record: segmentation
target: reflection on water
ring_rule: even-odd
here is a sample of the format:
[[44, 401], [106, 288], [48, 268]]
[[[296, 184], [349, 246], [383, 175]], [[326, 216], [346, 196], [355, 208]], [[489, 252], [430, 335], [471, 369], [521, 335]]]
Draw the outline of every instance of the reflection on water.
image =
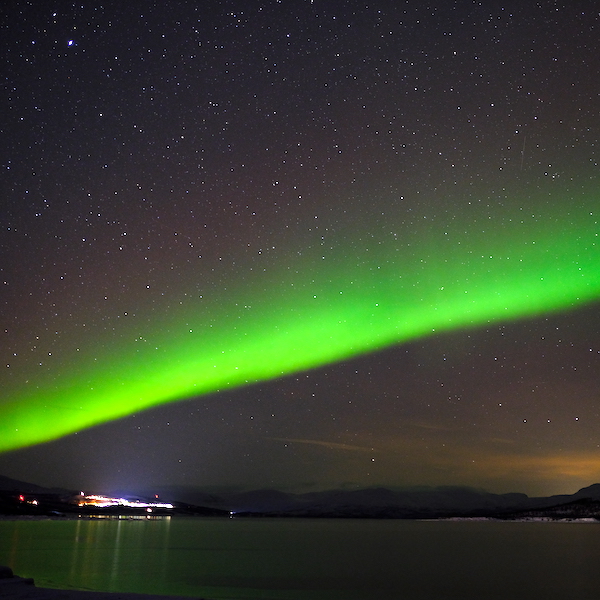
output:
[[0, 563], [14, 565], [13, 569], [17, 574], [32, 573], [38, 586], [117, 591], [124, 580], [132, 590], [142, 589], [151, 574], [151, 578], [160, 577], [167, 567], [166, 555], [169, 550], [169, 537], [170, 517], [129, 516], [125, 518], [99, 518], [58, 521], [28, 521], [0, 522]]
[[170, 517], [155, 518], [137, 517], [123, 519], [76, 520], [70, 561], [69, 578], [70, 586], [80, 588], [118, 590], [121, 582], [126, 581], [133, 590], [141, 589], [150, 572], [153, 578], [164, 580], [168, 562]]
[[144, 518], [130, 519], [51, 521], [0, 521], [0, 564], [7, 564], [20, 576], [33, 577], [39, 586], [195, 596], [209, 598], [300, 600], [503, 600], [576, 598], [582, 600], [600, 598], [600, 572], [596, 564], [600, 551], [600, 528], [595, 524], [464, 522], [436, 522], [365, 520]]

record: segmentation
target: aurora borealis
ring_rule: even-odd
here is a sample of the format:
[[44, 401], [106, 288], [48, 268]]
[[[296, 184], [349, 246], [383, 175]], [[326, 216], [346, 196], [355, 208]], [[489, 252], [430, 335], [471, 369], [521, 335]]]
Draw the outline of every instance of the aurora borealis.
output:
[[[157, 480], [189, 485], [299, 488], [356, 485], [469, 484], [505, 491], [530, 480], [532, 490], [547, 493], [600, 478], [597, 358], [595, 312], [600, 295], [599, 196], [596, 150], [598, 90], [587, 76], [594, 66], [598, 12], [554, 4], [552, 11], [512, 4], [490, 7], [462, 1], [426, 8], [409, 2], [377, 6], [303, 2], [291, 8], [280, 2], [201, 7], [181, 1], [168, 14], [140, 5], [69, 5], [37, 12], [21, 1], [6, 8], [4, 52], [10, 65], [4, 102], [2, 271], [4, 278], [2, 398], [0, 408], [0, 470], [8, 475], [56, 471], [65, 483], [82, 471], [93, 485]], [[573, 331], [567, 351], [561, 330]]]
[[[475, 232], [464, 231], [464, 242], [451, 229], [430, 234], [439, 241], [420, 242], [414, 250], [415, 257], [432, 256], [426, 261], [394, 255], [395, 244], [386, 244], [359, 268], [345, 266], [342, 258], [329, 257], [339, 270], [334, 274], [328, 269], [309, 268], [310, 281], [298, 272], [292, 283], [285, 281], [285, 274], [276, 272], [275, 281], [261, 293], [235, 288], [226, 312], [215, 306], [193, 306], [142, 332], [137, 338], [129, 330], [122, 338], [128, 341], [106, 346], [98, 357], [87, 351], [87, 360], [70, 359], [65, 367], [54, 369], [50, 379], [27, 383], [23, 392], [9, 396], [2, 413], [3, 433], [0, 450], [7, 450], [42, 442], [162, 403], [286, 375], [435, 333], [569, 308], [600, 297], [600, 249], [597, 242], [599, 229], [592, 196], [583, 207], [575, 204], [566, 217], [541, 220], [517, 214], [499, 231], [486, 232], [499, 240], [494, 244], [484, 243]], [[231, 317], [242, 298], [245, 310]]]

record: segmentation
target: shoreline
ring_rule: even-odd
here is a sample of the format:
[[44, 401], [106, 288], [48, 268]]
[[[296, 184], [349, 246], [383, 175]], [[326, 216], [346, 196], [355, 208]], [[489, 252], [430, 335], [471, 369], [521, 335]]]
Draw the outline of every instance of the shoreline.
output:
[[37, 587], [32, 578], [25, 578], [15, 575], [9, 567], [0, 566], [0, 597], [4, 600], [210, 600], [196, 596], [173, 596], [124, 592], [106, 592], [87, 590], [81, 590]]

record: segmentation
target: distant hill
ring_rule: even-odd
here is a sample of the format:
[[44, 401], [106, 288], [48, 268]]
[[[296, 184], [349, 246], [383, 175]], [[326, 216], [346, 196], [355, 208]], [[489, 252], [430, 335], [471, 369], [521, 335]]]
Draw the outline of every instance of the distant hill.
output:
[[516, 515], [523, 511], [542, 510], [579, 501], [587, 502], [586, 515], [591, 509], [590, 501], [600, 501], [600, 484], [594, 484], [580, 490], [574, 494], [531, 498], [521, 493], [496, 494], [465, 487], [452, 486], [412, 488], [398, 491], [380, 487], [355, 490], [333, 490], [300, 494], [293, 494], [271, 489], [264, 489], [245, 492], [209, 493], [198, 489], [182, 487], [166, 488], [160, 492], [162, 497], [231, 511], [239, 515], [316, 517], [408, 518], [469, 517], [494, 517], [505, 518], [509, 515]]
[[500, 495], [459, 487], [436, 487], [399, 491], [395, 491], [384, 488], [371, 488], [350, 491], [336, 490], [296, 495], [278, 495], [263, 493], [241, 494], [228, 499], [232, 505], [230, 510], [247, 513], [257, 512], [290, 516], [335, 517], [404, 518], [433, 518], [441, 516], [475, 514], [481, 515], [516, 509], [527, 504], [528, 498], [525, 494], [508, 494]]
[[66, 491], [64, 490], [58, 490], [54, 488], [47, 488], [34, 484], [14, 479], [0, 475], [0, 491], [13, 491], [23, 493], [33, 492], [42, 493], [47, 492]]
[[573, 501], [548, 507], [527, 509], [517, 511], [502, 516], [501, 518], [527, 520], [567, 520], [592, 519], [600, 521], [600, 501], [589, 498], [582, 498]]

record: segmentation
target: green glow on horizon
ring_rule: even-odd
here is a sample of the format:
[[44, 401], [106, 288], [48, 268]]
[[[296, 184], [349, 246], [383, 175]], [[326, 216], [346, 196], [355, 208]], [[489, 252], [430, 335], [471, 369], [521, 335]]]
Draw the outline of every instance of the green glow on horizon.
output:
[[341, 243], [323, 259], [320, 254], [278, 267], [249, 281], [237, 281], [234, 291], [214, 299], [198, 299], [195, 305], [162, 311], [160, 318], [149, 314], [143, 331], [127, 327], [95, 348], [89, 347], [49, 373], [28, 380], [4, 393], [0, 405], [0, 451], [7, 451], [47, 441], [160, 404], [275, 378], [437, 333], [568, 309], [600, 298], [600, 265], [599, 228], [590, 195], [582, 199], [566, 208], [548, 206], [535, 217], [520, 210], [504, 210], [504, 215], [484, 221], [482, 214], [469, 224], [433, 225], [393, 236], [387, 228], [388, 237], [374, 236], [368, 250], [365, 241]]

